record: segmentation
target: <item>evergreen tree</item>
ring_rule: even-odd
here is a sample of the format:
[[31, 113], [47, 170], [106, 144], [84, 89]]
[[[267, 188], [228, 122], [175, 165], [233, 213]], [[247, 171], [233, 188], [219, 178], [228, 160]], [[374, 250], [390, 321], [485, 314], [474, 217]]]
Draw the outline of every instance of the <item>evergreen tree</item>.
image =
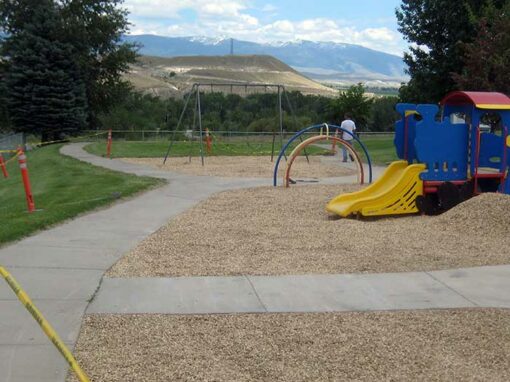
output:
[[[472, 21], [472, 15], [478, 15], [485, 4], [492, 0], [464, 0], [460, 1], [442, 0], [402, 0], [402, 4], [396, 11], [400, 31], [411, 44], [409, 52], [405, 53], [404, 60], [408, 67], [407, 71], [411, 78], [408, 84], [402, 87], [400, 93], [401, 99], [408, 102], [437, 102], [449, 91], [457, 88], [452, 73], [462, 73], [464, 66], [461, 44], [472, 42], [478, 31]], [[499, 8], [507, 0], [493, 0], [495, 7]]]
[[9, 115], [15, 130], [35, 134], [40, 134], [43, 141], [56, 139], [63, 133], [73, 133], [83, 128], [86, 123], [86, 100], [85, 87], [80, 75], [79, 69], [73, 60], [74, 48], [69, 44], [61, 41], [62, 27], [54, 2], [50, 0], [16, 1], [19, 10], [23, 15], [23, 23], [19, 17], [12, 18], [17, 21], [8, 30], [9, 34], [1, 48], [7, 104], [9, 108]]

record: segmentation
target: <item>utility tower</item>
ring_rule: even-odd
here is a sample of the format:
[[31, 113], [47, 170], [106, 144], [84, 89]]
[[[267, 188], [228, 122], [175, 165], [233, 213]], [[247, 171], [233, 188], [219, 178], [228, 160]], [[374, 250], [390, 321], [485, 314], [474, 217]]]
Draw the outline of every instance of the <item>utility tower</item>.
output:
[[232, 37], [230, 40], [230, 55], [232, 55], [233, 57], [234, 53], [234, 40]]

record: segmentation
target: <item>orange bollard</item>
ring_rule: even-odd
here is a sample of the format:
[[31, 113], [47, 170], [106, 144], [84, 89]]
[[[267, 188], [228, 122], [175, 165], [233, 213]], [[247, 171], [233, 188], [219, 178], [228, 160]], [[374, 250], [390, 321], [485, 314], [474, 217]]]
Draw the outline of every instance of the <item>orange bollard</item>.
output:
[[24, 186], [26, 197], [28, 209], [30, 213], [35, 211], [35, 205], [32, 194], [27, 167], [26, 156], [22, 148], [18, 148], [18, 159]]
[[111, 154], [112, 138], [112, 130], [110, 129], [108, 130], [107, 147], [107, 154], [106, 152], [107, 157], [111, 158]]
[[8, 178], [8, 176], [9, 176], [7, 171], [5, 162], [3, 158], [3, 156], [0, 152], [0, 166], [2, 169], [2, 173], [3, 171], [4, 178]]
[[206, 128], [205, 131], [206, 150], [209, 155], [212, 151], [212, 137], [210, 136], [208, 128]]

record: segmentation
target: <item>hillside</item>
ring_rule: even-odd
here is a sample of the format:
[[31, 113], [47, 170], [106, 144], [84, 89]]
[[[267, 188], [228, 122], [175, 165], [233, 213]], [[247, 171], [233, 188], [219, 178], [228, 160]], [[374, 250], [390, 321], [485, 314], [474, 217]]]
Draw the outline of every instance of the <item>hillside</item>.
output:
[[[401, 57], [370, 49], [357, 45], [328, 42], [297, 41], [284, 43], [262, 44], [244, 41], [234, 40], [234, 50], [237, 55], [270, 55], [284, 62], [305, 75], [317, 81], [335, 83], [355, 83], [361, 81], [368, 81], [370, 86], [381, 82], [381, 85], [397, 85], [406, 80], [403, 61]], [[199, 55], [204, 56], [220, 56], [230, 53], [230, 39], [215, 39], [196, 37], [182, 37], [176, 38], [151, 35], [129, 35], [124, 37], [126, 41], [138, 43], [142, 45], [140, 52], [145, 55], [166, 57]]]
[[[328, 96], [336, 95], [335, 91], [307, 78], [281, 61], [269, 56], [247, 55], [243, 56], [195, 56], [166, 58], [162, 57], [144, 56], [140, 57], [138, 63], [132, 66], [130, 73], [126, 76], [133, 84], [135, 88], [143, 92], [163, 97], [176, 96], [188, 91], [195, 82], [219, 84], [230, 82], [242, 84], [246, 83], [261, 84], [283, 84], [288, 91], [297, 90], [305, 94], [320, 94]], [[231, 88], [213, 88], [214, 91], [226, 90], [241, 94], [266, 91], [266, 89], [248, 89], [240, 86]]]

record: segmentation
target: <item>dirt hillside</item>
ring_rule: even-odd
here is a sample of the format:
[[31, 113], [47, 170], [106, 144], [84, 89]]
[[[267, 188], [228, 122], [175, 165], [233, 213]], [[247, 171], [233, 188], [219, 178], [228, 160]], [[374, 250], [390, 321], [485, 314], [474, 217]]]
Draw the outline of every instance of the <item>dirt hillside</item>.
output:
[[[283, 84], [289, 91], [298, 90], [305, 94], [319, 94], [327, 96], [334, 96], [336, 91], [320, 84], [304, 76], [281, 61], [271, 56], [255, 55], [241, 56], [197, 56], [165, 58], [161, 57], [145, 56], [140, 57], [138, 63], [132, 66], [126, 77], [137, 89], [143, 92], [163, 97], [179, 96], [190, 89], [193, 84], [199, 82], [217, 84], [227, 83], [252, 84]], [[268, 92], [277, 90], [269, 88], [248, 89], [243, 86], [226, 87], [213, 87], [212, 91], [221, 91], [238, 94], [247, 94]], [[203, 88], [204, 91], [211, 91], [211, 88]]]

